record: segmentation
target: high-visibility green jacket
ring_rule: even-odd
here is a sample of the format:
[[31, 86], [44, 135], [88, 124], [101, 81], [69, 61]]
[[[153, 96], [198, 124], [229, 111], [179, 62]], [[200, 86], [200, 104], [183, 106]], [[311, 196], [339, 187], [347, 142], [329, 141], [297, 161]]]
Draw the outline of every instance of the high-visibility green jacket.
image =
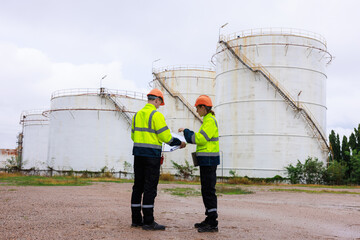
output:
[[166, 124], [165, 119], [162, 113], [156, 111], [156, 107], [153, 105], [148, 103], [139, 111], [135, 114], [132, 120], [131, 134], [131, 138], [134, 142], [133, 151], [133, 155], [151, 157], [160, 157], [162, 149], [162, 142], [166, 143], [172, 146], [178, 145], [182, 144], [180, 140], [172, 137], [169, 129]]
[[197, 145], [196, 150], [196, 154], [199, 166], [214, 166], [220, 164], [219, 145], [219, 137], [217, 120], [212, 113], [208, 113], [203, 119], [203, 123], [200, 128], [199, 132], [195, 133], [188, 129], [184, 129], [184, 134], [185, 138], [188, 143], [192, 143]]

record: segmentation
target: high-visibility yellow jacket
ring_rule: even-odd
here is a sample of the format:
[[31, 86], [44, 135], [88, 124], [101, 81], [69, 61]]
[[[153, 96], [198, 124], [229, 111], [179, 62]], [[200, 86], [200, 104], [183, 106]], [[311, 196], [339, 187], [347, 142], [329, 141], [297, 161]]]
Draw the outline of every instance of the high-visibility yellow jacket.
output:
[[200, 128], [199, 132], [195, 133], [188, 129], [184, 129], [184, 134], [185, 138], [188, 143], [192, 143], [197, 145], [196, 154], [199, 166], [214, 166], [220, 164], [219, 145], [219, 137], [217, 120], [212, 113], [208, 113], [203, 119], [203, 123]]
[[182, 144], [180, 140], [172, 137], [169, 129], [166, 124], [165, 119], [162, 113], [156, 111], [156, 107], [153, 105], [148, 103], [139, 111], [135, 114], [132, 120], [131, 138], [134, 142], [133, 151], [133, 155], [149, 157], [160, 157], [162, 149], [162, 142], [166, 143], [172, 146], [178, 145]]

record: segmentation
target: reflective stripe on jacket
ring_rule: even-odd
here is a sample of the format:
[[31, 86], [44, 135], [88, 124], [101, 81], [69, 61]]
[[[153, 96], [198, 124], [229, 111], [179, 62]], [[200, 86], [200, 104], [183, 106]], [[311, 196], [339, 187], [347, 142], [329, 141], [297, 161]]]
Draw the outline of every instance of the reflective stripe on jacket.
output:
[[200, 128], [199, 132], [195, 133], [190, 130], [186, 129], [184, 131], [184, 135], [188, 143], [192, 143], [197, 145], [196, 150], [196, 155], [200, 166], [212, 166], [220, 164], [219, 145], [219, 137], [217, 121], [213, 114], [209, 113], [203, 118], [203, 123]]
[[156, 111], [156, 107], [153, 105], [148, 103], [139, 111], [135, 114], [132, 120], [131, 137], [134, 142], [133, 151], [133, 155], [151, 157], [160, 157], [162, 149], [162, 143], [164, 142], [170, 145], [175, 140], [177, 140], [176, 143], [180, 142], [177, 138], [173, 138], [171, 134], [169, 129], [166, 124], [165, 119], [162, 113]]

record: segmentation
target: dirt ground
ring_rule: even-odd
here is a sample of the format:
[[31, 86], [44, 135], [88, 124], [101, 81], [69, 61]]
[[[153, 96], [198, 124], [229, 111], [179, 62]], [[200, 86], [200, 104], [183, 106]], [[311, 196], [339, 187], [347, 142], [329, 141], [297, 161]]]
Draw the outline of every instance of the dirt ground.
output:
[[[218, 197], [219, 233], [198, 233], [192, 224], [204, 219], [204, 208], [200, 197], [180, 197], [171, 195], [163, 191], [164, 188], [183, 187], [200, 188], [200, 186], [160, 184], [155, 206], [155, 219], [158, 223], [167, 225], [166, 231], [147, 231], [137, 228], [131, 228], [130, 208], [131, 184], [107, 183], [95, 183], [91, 186], [69, 187], [22, 187], [0, 185], [0, 239], [139, 239], [234, 239], [360, 239], [360, 195], [342, 194], [320, 194], [281, 192], [273, 192], [268, 189], [279, 187], [272, 186], [243, 187], [253, 191], [255, 194], [239, 195], [223, 195]], [[360, 192], [360, 189], [346, 190]]]

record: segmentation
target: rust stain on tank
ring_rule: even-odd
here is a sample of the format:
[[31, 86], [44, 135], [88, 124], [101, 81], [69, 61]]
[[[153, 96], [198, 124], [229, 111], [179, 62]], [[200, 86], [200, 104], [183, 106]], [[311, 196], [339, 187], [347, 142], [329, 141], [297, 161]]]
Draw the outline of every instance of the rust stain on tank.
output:
[[10, 155], [17, 156], [17, 150], [15, 149], [0, 149], [1, 153], [1, 155]]

